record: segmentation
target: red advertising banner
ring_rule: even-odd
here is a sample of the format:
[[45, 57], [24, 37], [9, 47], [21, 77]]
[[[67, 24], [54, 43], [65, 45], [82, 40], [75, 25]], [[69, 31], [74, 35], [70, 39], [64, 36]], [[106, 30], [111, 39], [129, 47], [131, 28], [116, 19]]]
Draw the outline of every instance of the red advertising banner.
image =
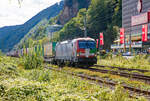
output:
[[120, 44], [124, 44], [124, 35], [125, 37], [124, 32], [124, 28], [121, 28], [120, 31]]
[[142, 41], [145, 42], [147, 41], [147, 37], [148, 29], [148, 25], [146, 24], [147, 25], [143, 25], [142, 28]]
[[100, 33], [100, 45], [104, 45], [104, 40], [103, 33]]
[[99, 44], [99, 39], [96, 39], [96, 44], [97, 42], [96, 47], [97, 49]]

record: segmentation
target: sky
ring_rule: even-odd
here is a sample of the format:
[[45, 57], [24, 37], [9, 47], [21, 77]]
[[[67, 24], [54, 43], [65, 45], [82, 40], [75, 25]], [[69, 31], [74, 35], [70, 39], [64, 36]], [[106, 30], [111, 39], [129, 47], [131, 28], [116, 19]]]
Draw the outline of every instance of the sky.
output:
[[0, 0], [0, 27], [13, 25], [17, 25], [22, 24], [24, 23], [38, 13], [42, 10], [56, 3], [56, 2], [60, 2], [62, 0], [23, 0], [21, 3], [21, 5], [18, 4], [18, 0]]

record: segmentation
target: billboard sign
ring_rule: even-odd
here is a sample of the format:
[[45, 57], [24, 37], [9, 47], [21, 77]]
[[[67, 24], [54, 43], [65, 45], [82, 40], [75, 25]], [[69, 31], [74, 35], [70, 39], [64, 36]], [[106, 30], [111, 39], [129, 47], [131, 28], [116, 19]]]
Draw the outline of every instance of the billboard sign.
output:
[[132, 16], [131, 19], [131, 25], [133, 26], [142, 24], [147, 23], [148, 23], [149, 19], [148, 19], [150, 15], [149, 12], [147, 12], [136, 16]]

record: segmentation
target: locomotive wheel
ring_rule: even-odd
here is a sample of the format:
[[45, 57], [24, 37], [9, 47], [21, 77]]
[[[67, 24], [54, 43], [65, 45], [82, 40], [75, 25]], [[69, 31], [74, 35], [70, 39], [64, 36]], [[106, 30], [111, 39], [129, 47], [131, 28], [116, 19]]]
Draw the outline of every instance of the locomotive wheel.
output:
[[70, 67], [72, 67], [72, 63], [70, 61], [67, 65]]
[[70, 61], [70, 66], [73, 67], [75, 67], [75, 63], [71, 62]]
[[64, 67], [65, 63], [63, 61], [59, 61], [58, 64], [59, 67], [62, 68]]

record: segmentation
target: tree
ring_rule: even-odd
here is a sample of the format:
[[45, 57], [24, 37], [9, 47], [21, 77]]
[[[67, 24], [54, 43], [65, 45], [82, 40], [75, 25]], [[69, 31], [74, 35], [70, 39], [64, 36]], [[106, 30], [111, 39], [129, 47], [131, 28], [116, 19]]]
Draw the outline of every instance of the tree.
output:
[[106, 31], [104, 33], [104, 39], [105, 43], [104, 48], [106, 49], [110, 49], [110, 46], [116, 38], [117, 36], [119, 31], [119, 27], [118, 26], [108, 25]]
[[115, 26], [119, 26], [120, 28], [121, 24], [121, 15], [122, 17], [121, 12], [121, 0], [117, 1], [119, 0], [92, 0], [91, 3], [91, 4], [88, 10], [88, 30], [89, 36], [95, 38], [95, 39], [99, 37], [99, 32], [104, 32], [105, 44], [105, 48], [109, 49], [111, 44], [113, 43], [114, 39], [115, 39], [118, 32], [116, 32], [116, 30], [112, 27]]
[[113, 25], [115, 25], [121, 27], [122, 27], [122, 0], [116, 0], [118, 1], [116, 5], [117, 5], [115, 9], [114, 8], [114, 13], [112, 21]]
[[73, 18], [67, 23], [64, 25], [63, 29], [62, 29], [58, 32], [55, 33], [53, 39], [54, 41], [58, 41], [67, 40], [79, 37], [83, 37], [84, 35], [84, 16], [87, 14], [85, 13], [86, 11], [85, 7], [84, 9], [82, 9], [78, 12], [77, 17]]
[[95, 39], [99, 38], [99, 34], [100, 32], [104, 32], [104, 38], [105, 44], [104, 48], [106, 49], [110, 49], [110, 47], [113, 42], [117, 36], [117, 35], [119, 31], [119, 27], [121, 27], [122, 20], [121, 16], [122, 18], [121, 2], [123, 1], [119, 0], [91, 0], [91, 3], [87, 11], [86, 8], [80, 9], [76, 17], [72, 18], [67, 24], [65, 24], [62, 30], [56, 33], [55, 34], [54, 40], [60, 40], [58, 41], [66, 40], [78, 37], [83, 37], [84, 33], [84, 16], [88, 17], [87, 18], [87, 24], [88, 36], [93, 38]]

